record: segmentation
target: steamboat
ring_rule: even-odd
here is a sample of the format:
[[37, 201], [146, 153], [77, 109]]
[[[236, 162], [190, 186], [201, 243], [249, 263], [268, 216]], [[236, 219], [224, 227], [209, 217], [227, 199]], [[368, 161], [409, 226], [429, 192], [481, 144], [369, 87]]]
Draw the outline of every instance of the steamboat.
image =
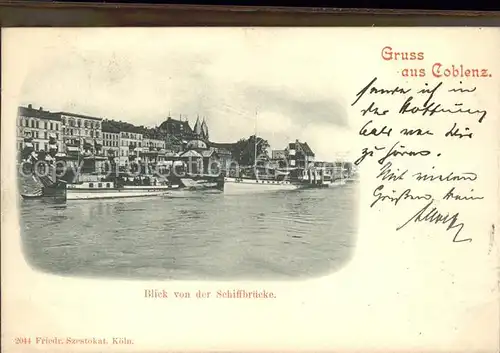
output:
[[142, 197], [159, 196], [164, 195], [168, 192], [179, 188], [181, 184], [175, 184], [167, 182], [158, 182], [157, 179], [146, 176], [137, 177], [133, 178], [126, 176], [108, 178], [101, 178], [97, 176], [94, 180], [75, 183], [66, 185], [66, 200], [73, 200], [104, 199], [121, 198]]
[[[60, 200], [81, 200], [142, 197], [159, 196], [181, 187], [181, 183], [168, 177], [145, 175], [141, 173], [129, 173], [119, 172], [113, 157], [109, 157], [108, 164], [110, 168], [104, 176], [97, 173], [96, 162], [108, 160], [104, 157], [98, 157], [83, 153], [78, 155], [78, 159], [74, 161], [64, 155], [58, 154], [55, 140], [51, 141], [56, 146], [49, 149], [49, 154], [43, 151], [35, 152], [33, 148], [32, 138], [27, 136], [24, 140], [24, 146], [21, 156], [21, 162], [23, 174], [23, 182], [21, 196], [26, 199], [50, 197]], [[83, 167], [79, 169], [82, 162]]]
[[249, 176], [243, 176], [237, 177], [233, 176], [225, 177], [224, 182], [224, 195], [267, 192], [284, 191], [290, 191], [304, 189], [328, 187], [328, 184], [323, 181], [321, 172], [312, 168], [305, 170], [297, 168], [271, 169], [265, 173], [259, 173], [259, 168], [255, 168], [255, 172]]

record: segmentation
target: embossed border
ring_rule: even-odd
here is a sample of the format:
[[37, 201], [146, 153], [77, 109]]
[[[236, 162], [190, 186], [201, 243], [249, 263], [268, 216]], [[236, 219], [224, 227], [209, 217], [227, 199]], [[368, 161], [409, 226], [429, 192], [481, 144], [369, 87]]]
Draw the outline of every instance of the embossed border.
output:
[[[204, 26], [215, 27], [219, 26], [306, 27], [338, 26], [355, 27], [372, 27], [376, 26], [387, 27], [414, 27], [421, 26], [430, 27], [457, 26], [500, 27], [500, 11], [464, 11], [376, 9], [293, 7], [200, 5], [170, 5], [103, 3], [76, 3], [66, 2], [62, 3], [25, 1], [0, 1], [0, 27], [140, 27], [163, 26]], [[138, 352], [147, 350], [139, 348]]]
[[299, 7], [235, 6], [215, 5], [178, 5], [144, 4], [48, 2], [22, 1], [0, 1], [0, 26], [5, 27], [108, 27], [183, 26], [353, 26], [468, 26], [495, 27], [500, 26], [500, 11], [456, 11], [356, 9]]

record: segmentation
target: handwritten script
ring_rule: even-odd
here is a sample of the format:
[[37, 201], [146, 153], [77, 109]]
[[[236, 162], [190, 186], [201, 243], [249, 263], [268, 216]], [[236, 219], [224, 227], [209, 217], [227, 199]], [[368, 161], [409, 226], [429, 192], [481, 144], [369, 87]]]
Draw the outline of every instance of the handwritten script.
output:
[[[461, 207], [469, 207], [485, 197], [474, 191], [474, 185], [480, 178], [476, 171], [470, 170], [465, 166], [452, 170], [442, 170], [451, 167], [444, 163], [444, 168], [439, 168], [442, 155], [445, 149], [448, 153], [455, 148], [450, 146], [464, 145], [476, 138], [474, 127], [488, 120], [488, 112], [480, 107], [468, 105], [464, 96], [476, 94], [477, 87], [465, 84], [457, 79], [444, 78], [434, 75], [432, 79], [422, 80], [420, 84], [414, 83], [410, 88], [403, 85], [389, 87], [379, 76], [368, 79], [362, 88], [357, 91], [350, 105], [358, 110], [363, 122], [358, 132], [364, 142], [359, 155], [354, 164], [358, 166], [367, 163], [375, 163], [377, 172], [375, 176], [376, 186], [371, 195], [370, 208], [379, 210], [384, 207], [405, 207], [405, 218], [397, 220], [396, 231], [402, 231], [419, 223], [431, 225], [436, 233], [444, 232], [451, 235], [450, 239], [456, 243], [467, 243], [472, 241], [471, 237], [465, 235], [466, 224], [457, 210]], [[386, 47], [381, 58], [388, 60]], [[424, 57], [415, 54], [413, 59], [420, 60]], [[448, 149], [440, 147], [448, 144]]]

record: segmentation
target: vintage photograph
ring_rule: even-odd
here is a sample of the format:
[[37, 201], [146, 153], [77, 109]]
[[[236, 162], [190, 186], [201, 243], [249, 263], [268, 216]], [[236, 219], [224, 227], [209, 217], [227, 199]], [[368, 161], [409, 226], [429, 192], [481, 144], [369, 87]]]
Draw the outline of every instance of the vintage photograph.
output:
[[34, 270], [65, 276], [139, 279], [256, 280], [288, 280], [312, 278], [333, 273], [345, 266], [353, 256], [356, 244], [359, 171], [353, 161], [353, 142], [355, 134], [347, 113], [348, 99], [330, 89], [333, 85], [340, 88], [345, 69], [340, 63], [346, 60], [343, 53], [309, 45], [294, 46], [294, 38], [284, 29], [164, 29], [122, 30], [60, 30], [23, 83], [18, 105], [17, 124], [17, 149], [19, 205], [23, 254]]

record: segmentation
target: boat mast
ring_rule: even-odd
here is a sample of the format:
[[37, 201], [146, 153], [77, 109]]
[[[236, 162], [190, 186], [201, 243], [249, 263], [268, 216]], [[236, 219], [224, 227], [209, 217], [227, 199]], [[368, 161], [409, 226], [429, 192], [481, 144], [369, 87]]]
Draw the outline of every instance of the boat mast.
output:
[[[74, 177], [73, 175], [73, 181], [74, 181], [78, 182], [80, 178], [80, 172], [83, 168], [83, 165], [81, 168], [80, 163], [80, 159], [83, 148], [82, 139], [79, 139], [79, 143], [77, 157], [77, 169], [76, 167], [77, 173]], [[76, 176], [76, 181], [75, 179]]]
[[258, 113], [256, 109], [254, 123], [254, 172], [256, 179], [257, 177], [257, 117]]
[[344, 167], [345, 165], [344, 158], [342, 155], [341, 160], [341, 182], [343, 182], [344, 178]]

